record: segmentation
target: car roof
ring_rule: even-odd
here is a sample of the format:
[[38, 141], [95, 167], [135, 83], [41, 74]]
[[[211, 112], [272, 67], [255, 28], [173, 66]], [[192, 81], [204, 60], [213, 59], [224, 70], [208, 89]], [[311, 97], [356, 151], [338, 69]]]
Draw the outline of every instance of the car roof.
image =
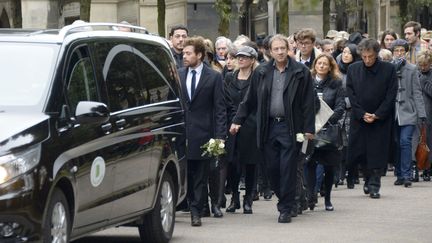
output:
[[[96, 37], [130, 38], [151, 41], [161, 44], [168, 48], [169, 48], [168, 44], [164, 38], [151, 34], [144, 28], [136, 26], [112, 23], [82, 23], [80, 24], [74, 24], [66, 26], [61, 29], [0, 29], [0, 42], [11, 42], [34, 43], [44, 43], [63, 44], [67, 44], [72, 41], [78, 39]], [[132, 32], [119, 31], [120, 28], [129, 28]]]

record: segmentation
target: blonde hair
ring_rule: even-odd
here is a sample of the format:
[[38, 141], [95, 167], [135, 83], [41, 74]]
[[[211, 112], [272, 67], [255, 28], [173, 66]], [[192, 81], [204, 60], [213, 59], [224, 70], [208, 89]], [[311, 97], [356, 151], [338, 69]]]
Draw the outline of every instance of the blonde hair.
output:
[[417, 63], [425, 63], [432, 64], [432, 51], [430, 50], [424, 50], [420, 52], [417, 57]]
[[333, 80], [340, 80], [342, 76], [339, 69], [338, 65], [333, 57], [326, 53], [320, 53], [315, 59], [312, 65], [311, 72], [312, 76], [315, 77], [316, 77], [317, 73], [315, 69], [316, 64], [319, 59], [322, 58], [327, 58], [328, 62], [329, 60], [330, 69], [329, 74]]
[[392, 61], [393, 58], [392, 53], [390, 50], [386, 49], [381, 49], [378, 54], [379, 58], [383, 61], [389, 62]]

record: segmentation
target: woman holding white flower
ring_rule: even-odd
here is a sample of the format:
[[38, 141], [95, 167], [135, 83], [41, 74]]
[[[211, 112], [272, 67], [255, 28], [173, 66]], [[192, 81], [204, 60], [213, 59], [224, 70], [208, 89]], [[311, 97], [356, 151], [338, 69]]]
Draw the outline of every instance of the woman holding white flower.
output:
[[[243, 213], [248, 214], [252, 214], [252, 197], [255, 180], [256, 168], [257, 163], [261, 162], [263, 158], [259, 150], [256, 145], [256, 116], [252, 113], [242, 126], [242, 130], [237, 134], [228, 138], [228, 159], [231, 163], [230, 170], [232, 195], [231, 203], [226, 210], [228, 212], [235, 212], [235, 210], [240, 208], [240, 204], [238, 188], [243, 168], [245, 173], [246, 194], [243, 201]], [[225, 83], [229, 84], [225, 88], [225, 92], [227, 105], [228, 125], [236, 113], [239, 104], [243, 99], [248, 89], [253, 72], [257, 65], [257, 53], [252, 47], [244, 46], [238, 50], [236, 56], [238, 63], [238, 69], [227, 75]]]
[[[338, 122], [343, 116], [345, 109], [344, 92], [342, 86], [341, 76], [336, 61], [329, 54], [322, 53], [316, 57], [312, 65], [311, 73], [314, 79], [315, 85], [315, 90], [330, 107], [334, 112], [325, 126], [329, 124], [338, 124]], [[317, 193], [315, 189], [316, 179], [316, 168], [318, 163], [322, 164], [324, 168], [325, 209], [328, 211], [333, 211], [333, 206], [331, 202], [331, 191], [334, 179], [336, 166], [341, 162], [341, 151], [336, 149], [332, 150], [322, 150], [316, 148], [307, 164], [307, 182], [309, 193], [309, 208], [313, 210], [317, 201]]]

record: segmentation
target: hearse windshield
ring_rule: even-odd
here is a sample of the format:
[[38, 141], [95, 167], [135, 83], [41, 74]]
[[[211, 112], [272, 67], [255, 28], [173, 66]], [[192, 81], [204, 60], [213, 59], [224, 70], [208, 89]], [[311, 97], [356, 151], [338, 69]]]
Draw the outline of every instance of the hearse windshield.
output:
[[46, 99], [46, 93], [50, 86], [50, 83], [53, 78], [53, 74], [59, 49], [59, 45], [42, 43], [16, 43], [0, 42], [0, 108], [12, 107], [19, 108], [33, 108], [37, 109], [42, 107]]

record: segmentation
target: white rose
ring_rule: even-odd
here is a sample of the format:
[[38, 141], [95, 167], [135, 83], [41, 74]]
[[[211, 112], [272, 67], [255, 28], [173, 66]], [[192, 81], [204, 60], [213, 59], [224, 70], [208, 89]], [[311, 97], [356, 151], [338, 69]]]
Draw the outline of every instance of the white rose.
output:
[[304, 139], [304, 134], [300, 133], [297, 133], [296, 136], [296, 141], [302, 143], [300, 142], [304, 142], [305, 138]]
[[209, 144], [211, 145], [215, 143], [215, 138], [214, 140], [213, 138], [209, 140]]
[[223, 149], [225, 147], [224, 143], [220, 143], [219, 146], [219, 148]]

